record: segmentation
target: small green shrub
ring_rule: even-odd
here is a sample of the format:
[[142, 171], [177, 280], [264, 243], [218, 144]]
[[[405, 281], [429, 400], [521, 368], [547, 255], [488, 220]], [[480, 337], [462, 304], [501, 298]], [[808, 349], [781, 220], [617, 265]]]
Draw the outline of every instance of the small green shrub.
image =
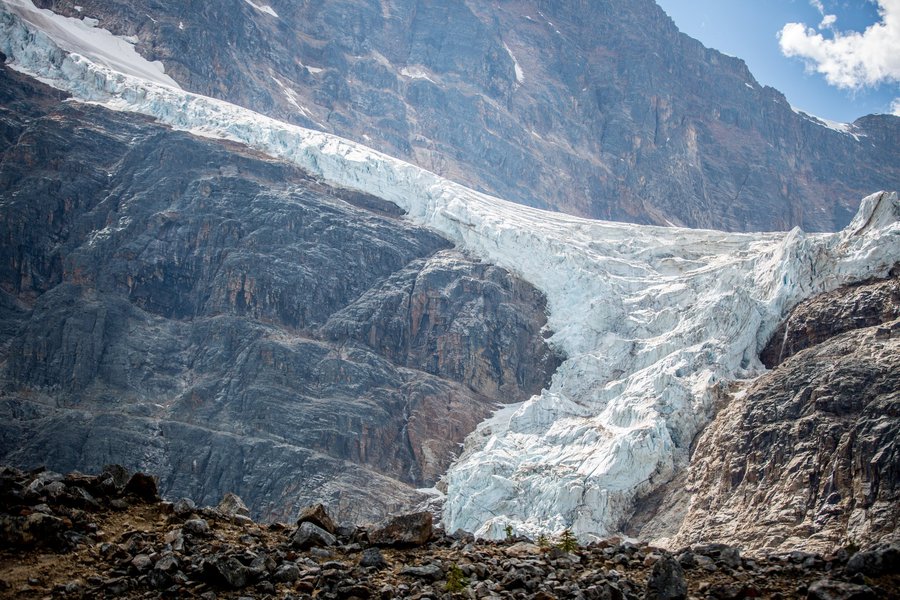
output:
[[571, 530], [567, 528], [561, 534], [559, 542], [557, 546], [564, 551], [570, 553], [575, 552], [579, 546], [577, 539], [571, 531]]
[[452, 593], [460, 593], [469, 586], [469, 580], [464, 575], [461, 569], [457, 564], [453, 564], [449, 569], [445, 586], [445, 591]]
[[504, 529], [506, 536], [507, 540], [511, 539], [513, 536], [514, 531], [511, 525], [507, 524]]
[[538, 537], [536, 541], [537, 544], [540, 549], [545, 551], [550, 548], [550, 544], [548, 539], [545, 534], [541, 533]]

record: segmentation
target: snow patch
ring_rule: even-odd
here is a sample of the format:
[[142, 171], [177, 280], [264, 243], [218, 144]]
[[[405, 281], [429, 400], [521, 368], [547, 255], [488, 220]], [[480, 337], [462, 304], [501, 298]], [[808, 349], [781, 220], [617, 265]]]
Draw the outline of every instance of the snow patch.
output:
[[853, 136], [858, 142], [860, 135], [853, 132], [853, 125], [846, 123], [829, 120], [809, 114], [801, 110], [791, 106], [792, 111], [801, 116], [807, 120], [816, 124], [838, 132], [847, 134]]
[[204, 136], [230, 139], [296, 164], [329, 183], [363, 191], [396, 203], [412, 221], [432, 228], [468, 252], [517, 273], [540, 289], [548, 299], [550, 342], [567, 355], [548, 388], [524, 403], [503, 408], [468, 437], [462, 454], [445, 478], [448, 488], [443, 517], [447, 530], [466, 529], [485, 536], [504, 537], [507, 523], [519, 532], [534, 533], [568, 527], [584, 539], [608, 535], [629, 513], [635, 496], [666, 480], [686, 461], [691, 439], [711, 419], [716, 392], [732, 380], [754, 377], [764, 370], [756, 355], [790, 307], [804, 298], [849, 282], [885, 274], [900, 255], [900, 205], [896, 193], [870, 195], [849, 227], [841, 233], [808, 235], [796, 229], [788, 233], [742, 234], [593, 221], [513, 204], [472, 190], [348, 140], [283, 123], [236, 106], [113, 71], [76, 54], [66, 55], [33, 26], [0, 9], [0, 47], [16, 69], [35, 75], [81, 100], [148, 115], [170, 126]]
[[503, 46], [509, 56], [513, 62], [516, 81], [520, 84], [524, 83], [524, 73], [521, 67], [516, 58], [506, 43], [503, 43]]
[[295, 91], [289, 86], [280, 80], [277, 76], [271, 75], [272, 80], [279, 86], [287, 101], [295, 107], [301, 114], [321, 127], [323, 129], [327, 129], [324, 125], [316, 119], [312, 112], [299, 103], [299, 97]]
[[405, 77], [412, 79], [423, 79], [432, 83], [436, 83], [430, 76], [429, 72], [423, 67], [416, 65], [411, 66], [407, 66], [400, 69], [400, 74]]
[[278, 18], [279, 16], [276, 12], [271, 6], [265, 5], [260, 5], [255, 3], [251, 0], [243, 0], [248, 4], [257, 10], [270, 15], [273, 17]]
[[[97, 27], [98, 20], [87, 17], [80, 19], [58, 15], [49, 10], [36, 8], [31, 0], [2, 0], [0, 7], [8, 15], [14, 15], [24, 24], [47, 35], [58, 48], [67, 52], [83, 56], [94, 62], [115, 71], [156, 83], [180, 89], [179, 85], [165, 73], [163, 64], [158, 61], [150, 62], [139, 55], [135, 49], [136, 38], [127, 39], [115, 36], [107, 30]], [[7, 38], [3, 42], [7, 44], [12, 41]]]

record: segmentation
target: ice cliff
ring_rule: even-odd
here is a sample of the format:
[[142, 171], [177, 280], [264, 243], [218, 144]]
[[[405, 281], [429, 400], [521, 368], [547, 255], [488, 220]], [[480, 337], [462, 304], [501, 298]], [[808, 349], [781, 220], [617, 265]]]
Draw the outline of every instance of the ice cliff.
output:
[[690, 442], [713, 415], [717, 397], [730, 381], [753, 377], [764, 370], [756, 355], [788, 308], [804, 298], [855, 280], [883, 274], [900, 258], [900, 204], [895, 193], [869, 196], [848, 228], [836, 234], [807, 235], [802, 232], [750, 234], [637, 226], [588, 220], [531, 209], [479, 193], [345, 139], [282, 123], [227, 103], [191, 94], [151, 79], [114, 71], [115, 62], [101, 60], [107, 50], [85, 35], [72, 52], [43, 29], [35, 11], [21, 9], [26, 0], [4, 0], [0, 8], [0, 47], [12, 67], [72, 94], [76, 100], [151, 116], [173, 127], [201, 135], [235, 140], [272, 156], [293, 162], [332, 184], [357, 189], [397, 203], [413, 221], [432, 227], [472, 254], [516, 272], [547, 294], [552, 342], [569, 357], [554, 376], [551, 387], [522, 404], [504, 408], [469, 438], [463, 453], [448, 474], [444, 525], [498, 537], [507, 524], [525, 533], [570, 527], [583, 537], [611, 534], [628, 514], [635, 497], [662, 482], [685, 463]]

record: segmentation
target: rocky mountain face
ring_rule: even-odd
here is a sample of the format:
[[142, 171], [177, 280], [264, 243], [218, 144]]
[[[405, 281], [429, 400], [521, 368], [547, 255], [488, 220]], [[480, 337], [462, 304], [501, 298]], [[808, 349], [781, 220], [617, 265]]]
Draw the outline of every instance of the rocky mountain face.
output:
[[850, 220], [861, 198], [878, 190], [900, 188], [900, 118], [886, 115], [871, 115], [839, 129], [793, 110], [780, 92], [758, 84], [741, 60], [721, 54], [680, 33], [663, 11], [651, 0], [497, 2], [385, 0], [298, 3], [287, 0], [164, 3], [151, 0], [38, 0], [36, 4], [70, 16], [96, 18], [102, 27], [137, 40], [137, 48], [147, 59], [163, 61], [168, 73], [186, 89], [233, 102], [283, 120], [348, 137], [462, 183], [522, 203], [585, 216], [622, 221], [735, 230], [838, 230]]
[[0, 75], [0, 190], [0, 366], [2, 375], [0, 461], [27, 467], [45, 464], [61, 470], [98, 470], [111, 461], [159, 473], [162, 493], [210, 502], [229, 490], [241, 494], [258, 518], [286, 517], [313, 500], [326, 501], [338, 518], [372, 519], [422, 499], [414, 488], [433, 486], [463, 439], [498, 403], [522, 400], [546, 386], [560, 359], [544, 342], [545, 300], [531, 285], [496, 267], [467, 258], [436, 234], [401, 219], [396, 206], [378, 199], [324, 185], [297, 168], [229, 143], [205, 140], [159, 126], [142, 117], [64, 101], [63, 95], [5, 68]]
[[814, 298], [795, 308], [762, 355], [779, 357], [772, 369], [732, 398], [696, 442], [685, 486], [690, 497], [687, 511], [673, 545], [725, 539], [748, 550], [830, 550], [836, 547], [896, 539], [900, 505], [900, 280], [896, 275], [890, 279], [847, 287]]

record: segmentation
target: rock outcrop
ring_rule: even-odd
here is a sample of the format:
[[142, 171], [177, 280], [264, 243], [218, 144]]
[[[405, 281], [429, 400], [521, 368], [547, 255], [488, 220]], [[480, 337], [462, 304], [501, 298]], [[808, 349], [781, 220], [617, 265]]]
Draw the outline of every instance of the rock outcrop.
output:
[[760, 359], [770, 370], [801, 350], [820, 343], [847, 331], [880, 325], [900, 318], [900, 266], [891, 278], [879, 281], [861, 282], [857, 285], [838, 289], [818, 296], [794, 308], [788, 317], [778, 328], [760, 354]]
[[63, 101], [60, 94], [4, 68], [2, 72], [2, 217], [0, 224], [0, 359], [2, 374], [0, 458], [27, 469], [45, 463], [58, 470], [95, 470], [112, 461], [159, 473], [161, 493], [169, 497], [190, 496], [209, 504], [231, 490], [246, 500], [254, 517], [289, 518], [299, 507], [321, 500], [340, 518], [375, 519], [423, 498], [414, 488], [432, 486], [452, 459], [460, 441], [499, 403], [521, 400], [542, 389], [560, 360], [544, 341], [545, 300], [532, 286], [493, 266], [465, 257], [434, 233], [400, 219], [397, 207], [378, 199], [325, 186], [291, 165], [265, 158], [235, 144], [203, 140], [156, 125], [141, 117]]
[[138, 0], [38, 0], [37, 5], [77, 18], [96, 18], [100, 26], [137, 40], [137, 50], [149, 60], [162, 60], [168, 73], [186, 89], [239, 104], [279, 119], [344, 136], [470, 186], [510, 200], [584, 216], [623, 221], [747, 231], [801, 229], [806, 231], [839, 230], [851, 219], [861, 198], [880, 189], [900, 188], [900, 118], [875, 114], [838, 129], [794, 110], [780, 92], [759, 84], [742, 61], [707, 48], [682, 33], [652, 0], [481, 3], [356, 0], [321, 4], [286, 1], [210, 3], [201, 0], [167, 3]]
[[719, 540], [748, 549], [830, 551], [843, 546], [895, 540], [900, 536], [900, 378], [900, 297], [897, 292], [900, 279], [894, 278], [843, 288], [807, 301], [796, 307], [765, 351], [783, 361], [732, 398], [696, 442], [686, 486], [691, 497], [689, 508], [673, 545]]

